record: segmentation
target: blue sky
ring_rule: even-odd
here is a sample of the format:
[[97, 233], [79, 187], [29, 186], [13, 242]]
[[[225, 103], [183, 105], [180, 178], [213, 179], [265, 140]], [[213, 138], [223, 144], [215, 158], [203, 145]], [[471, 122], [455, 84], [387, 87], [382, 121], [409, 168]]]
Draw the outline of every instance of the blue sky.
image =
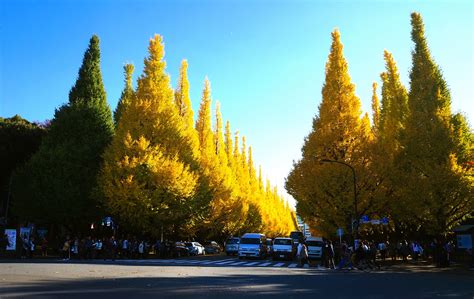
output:
[[331, 30], [339, 28], [350, 73], [365, 112], [370, 112], [371, 85], [374, 80], [379, 82], [379, 74], [384, 70], [383, 49], [389, 49], [397, 61], [403, 82], [408, 86], [408, 75], [411, 63], [410, 16], [411, 11], [419, 11], [424, 18], [426, 33], [432, 54], [443, 71], [451, 90], [453, 111], [463, 111], [474, 124], [473, 77], [474, 29], [474, 7], [471, 1], [238, 1], [100, 1], [22, 1], [2, 0], [0, 6], [0, 116], [9, 117], [18, 114], [31, 121], [53, 118], [54, 109], [67, 101], [68, 93], [76, 78], [88, 41], [92, 34], [98, 34], [101, 40], [102, 72], [110, 106], [114, 110], [123, 85], [123, 64], [129, 62], [135, 63], [135, 79], [141, 73], [149, 39], [156, 33], [163, 35], [165, 43], [167, 71], [175, 85], [181, 59], [188, 58], [193, 109], [197, 112], [205, 76], [211, 81], [213, 99], [220, 101], [224, 119], [229, 119], [233, 130], [239, 130], [253, 147], [255, 163], [262, 165], [265, 175], [284, 192], [284, 179], [291, 168], [292, 161], [299, 159], [303, 139], [309, 132], [320, 101], [326, 60], [329, 52]]

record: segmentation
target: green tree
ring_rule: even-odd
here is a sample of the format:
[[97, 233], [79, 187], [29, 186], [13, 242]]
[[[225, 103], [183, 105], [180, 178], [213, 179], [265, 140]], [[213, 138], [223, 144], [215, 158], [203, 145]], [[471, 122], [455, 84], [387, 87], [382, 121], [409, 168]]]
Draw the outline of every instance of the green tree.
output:
[[113, 124], [111, 112], [106, 100], [105, 93], [101, 78], [99, 40], [97, 36], [93, 36], [86, 52], [78, 78], [70, 93], [69, 103], [58, 108], [51, 123], [48, 135], [44, 139], [39, 150], [25, 166], [19, 170], [13, 186], [14, 208], [15, 213], [22, 219], [52, 224], [64, 225], [70, 229], [74, 229], [79, 231], [88, 229], [88, 225], [100, 216], [101, 210], [94, 191], [97, 185], [97, 176], [102, 160], [101, 156], [105, 148], [109, 143], [113, 134]]
[[18, 115], [8, 118], [4, 118], [0, 117], [0, 165], [2, 165], [2, 170], [0, 174], [0, 215], [5, 216], [8, 209], [12, 175], [14, 170], [26, 163], [39, 148], [42, 140], [46, 134], [48, 123], [44, 124], [38, 124], [29, 122]]

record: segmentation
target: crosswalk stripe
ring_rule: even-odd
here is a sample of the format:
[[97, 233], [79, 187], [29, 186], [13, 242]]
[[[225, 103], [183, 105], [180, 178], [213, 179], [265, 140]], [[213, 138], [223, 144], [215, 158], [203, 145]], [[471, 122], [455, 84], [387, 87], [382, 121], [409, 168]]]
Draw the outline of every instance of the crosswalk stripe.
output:
[[172, 262], [177, 263], [188, 263], [193, 261], [190, 260], [175, 260]]
[[244, 266], [250, 266], [255, 265], [261, 263], [259, 262], [252, 262], [244, 264]]
[[289, 265], [288, 268], [294, 268], [298, 265], [295, 263], [293, 263]]
[[194, 264], [196, 264], [204, 262], [200, 260], [192, 260], [187, 263]]
[[220, 262], [227, 261], [229, 260], [212, 260], [214, 261], [210, 261], [201, 263], [203, 265], [215, 264]]
[[284, 263], [278, 263], [272, 266], [275, 267], [280, 267], [286, 264]]
[[259, 267], [263, 267], [273, 264], [271, 262], [268, 262], [258, 265]]
[[240, 265], [245, 263], [247, 262], [238, 262], [230, 264], [231, 265]]
[[218, 263], [215, 264], [217, 265], [223, 265], [235, 262], [235, 260], [230, 260], [232, 261], [226, 261]]

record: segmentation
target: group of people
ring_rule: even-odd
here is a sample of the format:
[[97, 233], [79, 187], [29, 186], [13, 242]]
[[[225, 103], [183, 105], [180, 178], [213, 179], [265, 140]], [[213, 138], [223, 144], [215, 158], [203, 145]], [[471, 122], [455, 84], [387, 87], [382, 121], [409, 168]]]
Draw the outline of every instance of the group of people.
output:
[[130, 238], [124, 237], [117, 239], [113, 236], [109, 238], [94, 238], [88, 237], [83, 239], [66, 237], [61, 247], [62, 256], [64, 260], [75, 259], [108, 259], [112, 260], [119, 259], [145, 259], [150, 253], [159, 258], [168, 258], [177, 256], [176, 243], [168, 240], [162, 242], [158, 240], [154, 242], [147, 240], [134, 237]]
[[41, 256], [46, 257], [48, 254], [48, 243], [47, 238], [43, 237], [37, 242], [35, 237], [24, 234], [21, 238], [21, 258], [33, 258], [35, 252], [39, 249], [41, 253]]
[[149, 252], [150, 248], [149, 242], [135, 238], [129, 240], [126, 238], [117, 240], [114, 236], [102, 238], [95, 238], [89, 237], [80, 239], [79, 237], [71, 238], [67, 236], [62, 244], [61, 249], [63, 260], [76, 259], [109, 259], [114, 260], [120, 258], [145, 258]]
[[453, 246], [451, 242], [447, 242], [443, 243], [435, 240], [428, 246], [423, 246], [421, 242], [415, 241], [408, 242], [405, 240], [392, 243], [388, 241], [372, 242], [366, 240], [362, 240], [356, 243], [356, 248], [343, 242], [335, 247], [331, 240], [324, 240], [321, 249], [321, 258], [319, 262], [314, 263], [310, 263], [308, 256], [307, 247], [303, 238], [299, 242], [297, 250], [297, 258], [299, 266], [303, 267], [306, 263], [310, 266], [315, 266], [333, 269], [342, 269], [346, 267], [350, 269], [362, 267], [377, 268], [381, 268], [377, 260], [385, 261], [388, 257], [393, 261], [398, 260], [407, 261], [410, 256], [413, 261], [421, 259], [427, 259], [431, 257], [437, 266], [449, 266], [450, 255], [453, 250]]

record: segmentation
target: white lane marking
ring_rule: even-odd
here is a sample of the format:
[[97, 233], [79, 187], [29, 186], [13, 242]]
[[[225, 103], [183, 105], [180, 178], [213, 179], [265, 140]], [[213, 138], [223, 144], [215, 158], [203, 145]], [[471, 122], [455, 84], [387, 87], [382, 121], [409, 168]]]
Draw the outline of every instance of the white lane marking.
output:
[[244, 266], [250, 266], [255, 265], [261, 263], [259, 262], [252, 262], [244, 264]]
[[217, 265], [223, 265], [235, 262], [235, 260], [230, 260], [232, 261], [226, 261], [214, 264]]
[[230, 264], [231, 265], [240, 265], [245, 263], [247, 262], [238, 262]]
[[275, 267], [280, 267], [286, 264], [284, 263], [278, 263], [272, 266]]
[[187, 263], [191, 261], [192, 260], [174, 260], [175, 263]]
[[200, 260], [192, 260], [187, 263], [194, 264], [196, 264], [204, 262]]
[[258, 265], [259, 267], [263, 267], [273, 264], [271, 262], [268, 262]]
[[[227, 260], [217, 260], [200, 263], [203, 265], [205, 265], [214, 264], [226, 261], [230, 261], [229, 259]], [[235, 261], [235, 259], [231, 259], [231, 261]]]
[[289, 265], [288, 268], [294, 268], [298, 265], [295, 263], [293, 263]]

